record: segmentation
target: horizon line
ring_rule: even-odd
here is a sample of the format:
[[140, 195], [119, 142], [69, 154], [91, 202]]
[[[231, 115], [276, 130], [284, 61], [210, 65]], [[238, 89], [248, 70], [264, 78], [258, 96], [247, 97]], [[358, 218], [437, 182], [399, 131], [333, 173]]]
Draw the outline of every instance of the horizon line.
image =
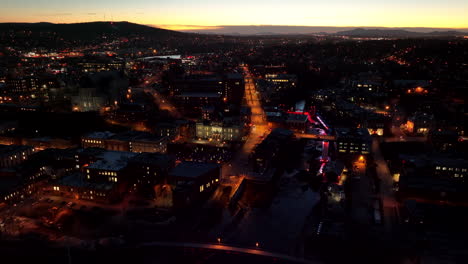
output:
[[270, 26], [293, 27], [317, 27], [340, 28], [344, 27], [349, 28], [390, 28], [388, 29], [397, 28], [409, 28], [432, 29], [463, 29], [468, 30], [468, 25], [465, 27], [451, 27], [429, 26], [395, 26], [361, 25], [357, 26], [353, 25], [296, 25], [274, 24], [231, 24], [207, 25], [203, 25], [173, 24], [152, 24], [140, 23], [129, 21], [123, 20], [119, 21], [101, 20], [94, 20], [94, 21], [61, 23], [52, 22], [44, 21], [31, 22], [11, 21], [10, 22], [6, 21], [0, 23], [9, 24], [36, 24], [40, 23], [59, 24], [80, 24], [102, 22], [107, 23], [119, 23], [124, 22], [142, 25], [153, 27], [163, 28], [168, 27], [187, 27], [189, 28], [184, 30], [190, 30], [190, 28], [205, 28], [209, 29], [225, 27], [266, 27]]

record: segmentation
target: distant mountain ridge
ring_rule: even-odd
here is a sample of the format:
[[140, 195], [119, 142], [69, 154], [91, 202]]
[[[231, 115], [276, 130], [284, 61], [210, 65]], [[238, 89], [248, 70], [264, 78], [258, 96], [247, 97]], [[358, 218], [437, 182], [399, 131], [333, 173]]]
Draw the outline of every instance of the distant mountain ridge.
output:
[[385, 29], [372, 29], [356, 28], [356, 29], [345, 31], [341, 31], [334, 34], [335, 35], [355, 37], [439, 37], [462, 36], [467, 34], [465, 33], [451, 30], [447, 31], [418, 32], [414, 32], [405, 30]]
[[100, 36], [103, 34], [113, 34], [116, 36], [126, 37], [132, 35], [149, 35], [163, 37], [181, 36], [187, 33], [185, 33], [163, 29], [138, 24], [127, 22], [93, 22], [83, 23], [61, 24], [56, 24], [44, 22], [38, 23], [0, 23], [0, 33], [15, 31], [16, 32], [29, 31], [33, 34], [38, 34], [46, 32], [55, 32], [58, 36], [69, 39], [92, 39]]
[[233, 26], [217, 26], [212, 28], [208, 27], [207, 29], [180, 30], [184, 32], [188, 32], [206, 34], [241, 35], [309, 35], [313, 34], [328, 35], [354, 35], [379, 36], [418, 37], [426, 35], [427, 36], [449, 36], [468, 35], [468, 28], [459, 29], [441, 28], [407, 27], [396, 28], [378, 27], [345, 27], [323, 26], [292, 26], [270, 25], [250, 25], [238, 26]]

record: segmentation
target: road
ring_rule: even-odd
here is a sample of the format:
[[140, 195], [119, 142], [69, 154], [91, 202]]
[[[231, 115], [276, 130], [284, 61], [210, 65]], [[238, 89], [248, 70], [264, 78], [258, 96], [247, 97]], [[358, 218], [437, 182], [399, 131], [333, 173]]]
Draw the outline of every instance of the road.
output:
[[152, 76], [146, 79], [145, 79], [142, 85], [143, 88], [144, 86], [144, 91], [152, 95], [156, 104], [158, 105], [161, 110], [165, 110], [169, 112], [172, 116], [177, 118], [181, 118], [182, 116], [175, 106], [171, 104], [169, 100], [156, 91], [155, 89], [150, 86], [152, 84], [158, 80], [158, 76]]
[[223, 179], [228, 179], [232, 175], [238, 176], [247, 174], [249, 171], [247, 167], [248, 158], [257, 144], [259, 144], [270, 132], [266, 119], [266, 115], [262, 107], [259, 95], [256, 89], [254, 81], [247, 67], [243, 68], [245, 75], [245, 92], [246, 104], [251, 110], [251, 119], [252, 127], [243, 146], [235, 155], [231, 163], [227, 164], [223, 167]]
[[377, 175], [381, 181], [380, 190], [380, 194], [383, 206], [383, 214], [384, 224], [387, 235], [390, 235], [392, 232], [392, 227], [393, 223], [397, 220], [397, 215], [398, 205], [394, 195], [393, 186], [393, 178], [390, 172], [386, 162], [381, 152], [380, 147], [380, 140], [374, 137], [372, 145], [372, 154], [375, 162], [377, 166], [376, 171]]
[[267, 257], [276, 258], [284, 261], [288, 261], [298, 263], [320, 263], [318, 262], [314, 262], [300, 258], [296, 258], [291, 256], [262, 250], [258, 249], [248, 248], [235, 247], [221, 244], [191, 243], [164, 242], [148, 242], [150, 243], [145, 243], [140, 246], [147, 247], [157, 246], [170, 247], [198, 248], [217, 250], [220, 251], [231, 252], [235, 252], [255, 255]]

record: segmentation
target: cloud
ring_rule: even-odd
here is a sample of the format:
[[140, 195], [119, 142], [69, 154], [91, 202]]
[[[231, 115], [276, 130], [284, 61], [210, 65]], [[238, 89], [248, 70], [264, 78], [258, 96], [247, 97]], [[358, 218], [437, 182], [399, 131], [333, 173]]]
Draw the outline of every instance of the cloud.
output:
[[86, 15], [90, 15], [93, 16], [98, 14], [96, 13], [86, 13]]

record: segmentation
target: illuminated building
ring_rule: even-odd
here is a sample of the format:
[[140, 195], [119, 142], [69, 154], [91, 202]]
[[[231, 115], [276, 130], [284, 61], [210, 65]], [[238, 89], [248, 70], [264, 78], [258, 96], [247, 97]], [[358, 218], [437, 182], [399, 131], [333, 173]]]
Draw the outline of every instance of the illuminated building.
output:
[[408, 118], [408, 120], [406, 124], [406, 130], [410, 133], [418, 135], [427, 135], [433, 127], [433, 122], [434, 116], [426, 113], [416, 112], [415, 114]]
[[174, 157], [167, 155], [156, 153], [141, 153], [134, 157], [129, 160], [129, 168], [132, 172], [131, 183], [133, 183], [133, 189], [139, 192], [144, 195], [154, 197], [155, 193], [154, 189], [155, 185], [159, 184], [163, 184], [167, 181], [168, 177], [169, 171], [175, 167], [175, 161]]
[[275, 92], [280, 92], [278, 91], [286, 90], [293, 87], [296, 87], [297, 83], [297, 76], [292, 74], [266, 74], [265, 76], [265, 80], [267, 81], [275, 84]]
[[104, 182], [98, 183], [90, 182], [83, 178], [83, 173], [75, 172], [64, 177], [50, 184], [47, 188], [52, 194], [59, 196], [74, 199], [90, 200], [95, 202], [110, 203], [116, 202], [120, 200], [122, 191], [118, 187], [118, 183], [112, 182]]
[[119, 71], [123, 71], [125, 68], [125, 62], [123, 61], [116, 61], [106, 60], [98, 61], [97, 60], [93, 61], [81, 62], [77, 64], [82, 68], [84, 72], [93, 72], [110, 71], [115, 70]]
[[100, 155], [98, 160], [90, 164], [84, 168], [85, 175], [87, 180], [91, 182], [101, 183], [110, 182], [122, 182], [127, 175], [126, 171], [128, 160], [137, 154], [129, 152], [111, 151], [105, 151]]
[[363, 128], [355, 128], [351, 129], [347, 128], [336, 128], [336, 146], [339, 153], [348, 154], [358, 155], [365, 154], [370, 154], [370, 146], [372, 140], [368, 130]]
[[40, 89], [39, 83], [39, 79], [35, 77], [24, 77], [22, 78], [8, 78], [6, 82], [7, 88], [9, 92], [9, 93], [14, 94], [21, 95], [36, 96]]
[[236, 125], [220, 123], [200, 122], [196, 124], [196, 137], [202, 139], [221, 141], [241, 141], [244, 133], [243, 127], [240, 125]]
[[9, 145], [0, 145], [0, 168], [10, 168], [20, 164], [26, 161], [31, 154], [35, 151], [33, 147], [31, 146]]
[[466, 160], [443, 154], [428, 154], [419, 156], [405, 155], [400, 155], [399, 158], [402, 165], [399, 180], [399, 193], [400, 197], [412, 197], [429, 199], [434, 201], [447, 200], [454, 202], [468, 200], [468, 163]]
[[209, 163], [187, 162], [183, 162], [171, 170], [169, 174], [171, 185], [173, 185], [173, 202], [175, 207], [183, 207], [191, 204], [191, 203], [203, 198], [206, 198], [219, 184], [221, 169], [220, 165]]
[[209, 143], [172, 143], [168, 144], [168, 154], [175, 156], [177, 160], [188, 161], [206, 162], [215, 163], [219, 163], [226, 162], [232, 159], [232, 156], [234, 152], [231, 145], [227, 144], [217, 145], [213, 144], [209, 144]]
[[159, 136], [144, 132], [132, 131], [116, 134], [107, 131], [105, 132], [93, 132], [82, 137], [81, 142], [83, 148], [91, 148], [93, 147], [116, 151], [126, 151], [139, 153], [144, 152], [153, 152], [165, 153], [167, 149], [167, 136]]
[[154, 132], [157, 136], [166, 137], [170, 139], [174, 139], [178, 138], [181, 134], [181, 128], [180, 124], [172, 123], [158, 123], [154, 129]]
[[115, 135], [116, 134], [107, 131], [105, 132], [93, 132], [86, 135], [81, 138], [81, 144], [83, 148], [91, 148], [93, 147], [105, 149], [106, 147], [106, 142], [105, 140]]
[[99, 94], [95, 88], [80, 88], [76, 96], [71, 96], [71, 102], [73, 106], [73, 111], [85, 112], [92, 111], [98, 111], [105, 106], [109, 104], [108, 103], [105, 96]]

